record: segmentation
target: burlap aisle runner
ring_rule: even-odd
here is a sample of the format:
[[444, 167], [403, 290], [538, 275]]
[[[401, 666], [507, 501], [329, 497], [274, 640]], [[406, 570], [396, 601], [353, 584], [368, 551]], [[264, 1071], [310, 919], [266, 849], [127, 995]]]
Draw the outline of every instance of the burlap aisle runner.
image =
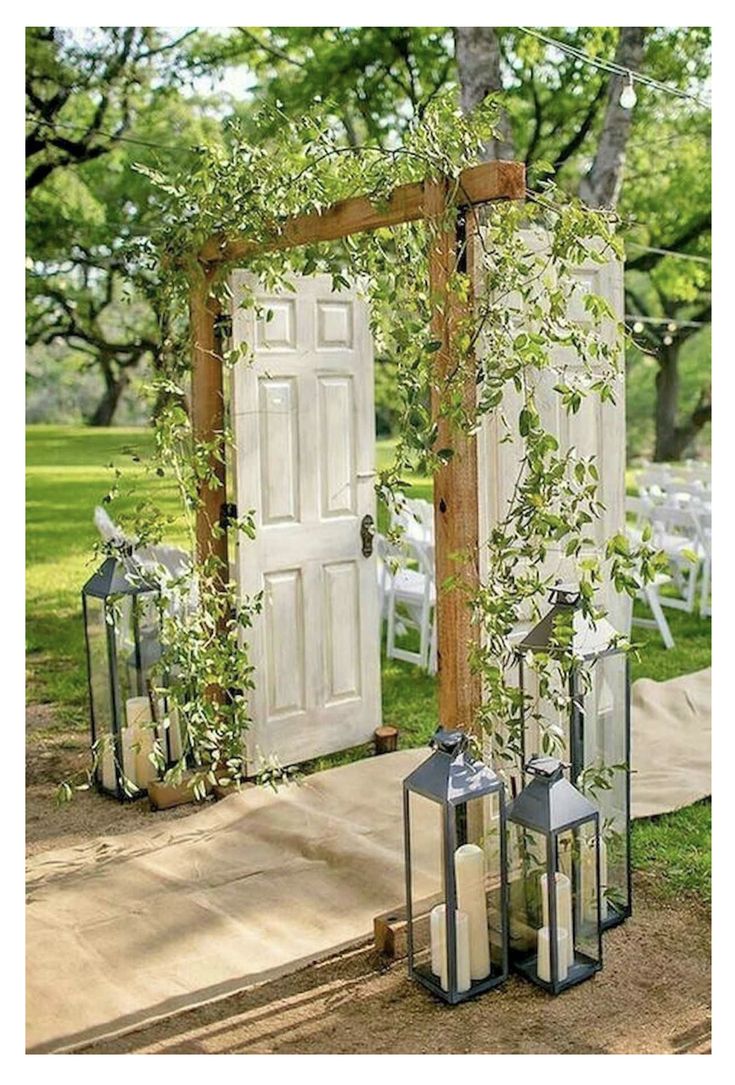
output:
[[[373, 917], [404, 898], [401, 781], [428, 752], [424, 749], [398, 752], [320, 773], [277, 793], [257, 788], [231, 797], [189, 819], [154, 829], [36, 855], [28, 862], [27, 954], [27, 1049], [51, 1051], [72, 1047], [287, 972], [371, 935]], [[639, 816], [677, 808], [709, 793], [709, 671], [666, 683], [637, 682], [634, 691], [634, 813]]]

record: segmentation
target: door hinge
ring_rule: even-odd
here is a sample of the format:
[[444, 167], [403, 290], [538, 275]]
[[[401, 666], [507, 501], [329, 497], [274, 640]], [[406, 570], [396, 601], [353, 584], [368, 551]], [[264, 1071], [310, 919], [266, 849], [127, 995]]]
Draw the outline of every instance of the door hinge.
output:
[[220, 507], [219, 525], [222, 530], [227, 530], [237, 518], [238, 514], [237, 505], [234, 503], [223, 503]]

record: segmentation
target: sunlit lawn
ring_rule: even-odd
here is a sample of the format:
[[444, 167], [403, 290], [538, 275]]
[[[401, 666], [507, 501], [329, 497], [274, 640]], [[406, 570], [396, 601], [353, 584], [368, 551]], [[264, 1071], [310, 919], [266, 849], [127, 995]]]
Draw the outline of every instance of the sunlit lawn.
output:
[[[88, 725], [80, 600], [81, 587], [94, 569], [93, 546], [98, 536], [92, 521], [93, 510], [115, 481], [110, 463], [124, 469], [116, 509], [129, 511], [142, 496], [153, 497], [167, 516], [177, 517], [176, 495], [168, 481], [146, 476], [143, 466], [132, 461], [130, 453], [133, 447], [144, 457], [151, 447], [150, 432], [140, 429], [95, 430], [79, 427], [33, 426], [27, 430], [27, 617], [29, 700], [54, 704], [59, 726], [81, 731]], [[634, 855], [639, 865], [672, 872], [667, 884], [706, 898], [709, 872], [709, 804], [698, 804], [674, 815], [636, 825]], [[667, 613], [677, 646], [669, 652], [664, 649], [657, 630], [634, 628], [634, 638], [641, 648], [633, 661], [633, 678], [645, 676], [661, 680], [707, 667], [710, 661], [710, 622], [670, 608]], [[436, 725], [435, 680], [409, 664], [383, 659], [383, 721], [399, 727], [403, 747], [426, 744]], [[431, 479], [411, 477], [411, 496], [431, 498]], [[378, 442], [378, 468], [387, 466], [392, 456], [392, 441]], [[183, 522], [171, 530], [170, 540], [184, 542]], [[379, 526], [385, 527], [385, 510], [379, 510]], [[331, 764], [354, 755], [328, 759]]]

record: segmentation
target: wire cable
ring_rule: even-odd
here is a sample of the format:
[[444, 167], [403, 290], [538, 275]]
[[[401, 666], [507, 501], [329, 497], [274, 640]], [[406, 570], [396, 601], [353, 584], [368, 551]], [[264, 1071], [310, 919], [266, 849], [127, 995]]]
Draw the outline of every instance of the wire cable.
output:
[[533, 28], [520, 26], [519, 30], [547, 44], [557, 48], [576, 59], [593, 67], [615, 74], [626, 76], [641, 84], [676, 97], [692, 100], [705, 108], [711, 108], [711, 102], [706, 101], [699, 96], [662, 82], [637, 71], [626, 68], [612, 61], [598, 57], [590, 56], [574, 46], [543, 34]]

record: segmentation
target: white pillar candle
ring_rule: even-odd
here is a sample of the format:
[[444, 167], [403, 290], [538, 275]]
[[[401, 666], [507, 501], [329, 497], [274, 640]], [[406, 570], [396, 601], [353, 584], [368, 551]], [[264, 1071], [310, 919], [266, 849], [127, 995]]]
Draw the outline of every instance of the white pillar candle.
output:
[[178, 710], [173, 707], [168, 714], [169, 726], [169, 735], [170, 749], [172, 758], [178, 761], [183, 755], [183, 743]]
[[442, 972], [442, 965], [445, 955], [445, 925], [446, 905], [442, 903], [434, 907], [430, 914], [431, 969], [433, 974], [439, 977]]
[[[582, 847], [581, 885], [583, 913], [584, 921], [588, 923], [596, 923], [597, 919], [596, 898], [596, 880], [595, 837], [593, 836], [583, 842]], [[608, 884], [608, 871], [607, 848], [604, 840], [601, 836], [599, 840], [600, 862], [600, 886], [601, 890], [600, 905], [600, 921], [604, 922], [608, 915], [608, 902], [606, 896]]]
[[126, 778], [142, 789], [147, 787], [149, 782], [157, 777], [157, 770], [148, 758], [153, 749], [153, 732], [151, 726], [152, 721], [148, 697], [134, 697], [126, 700], [126, 719], [127, 725], [123, 732], [123, 767]]
[[[544, 926], [538, 930], [537, 957], [537, 973], [539, 978], [546, 982], [551, 982], [550, 947], [550, 935], [548, 926]], [[562, 927], [557, 927], [557, 982], [563, 982], [568, 976], [568, 961], [569, 957], [568, 946], [570, 939], [566, 929]]]
[[117, 788], [117, 778], [115, 762], [115, 742], [113, 734], [110, 734], [102, 738], [98, 746], [98, 762], [101, 773], [102, 784], [105, 789], [115, 792]]
[[[566, 942], [567, 962], [570, 967], [574, 961], [574, 950], [571, 881], [565, 873], [556, 872], [555, 876], [556, 884], [556, 920], [558, 929], [564, 929], [568, 932], [569, 936]], [[550, 925], [549, 914], [549, 900], [547, 874], [542, 874], [540, 881], [540, 889], [542, 900], [543, 927], [547, 929]]]
[[[446, 905], [442, 904], [433, 907], [430, 918], [431, 958], [432, 973], [438, 976], [443, 990], [449, 990], [446, 928]], [[469, 917], [458, 909], [455, 913], [456, 933], [456, 963], [457, 973], [456, 980], [458, 993], [463, 993], [469, 990], [471, 985], [470, 966], [470, 936]]]
[[472, 980], [480, 980], [485, 978], [490, 974], [491, 968], [486, 899], [485, 892], [485, 866], [483, 849], [474, 844], [464, 844], [457, 849], [454, 857], [457, 894], [457, 903], [459, 910], [467, 915], [469, 920], [470, 967]]

